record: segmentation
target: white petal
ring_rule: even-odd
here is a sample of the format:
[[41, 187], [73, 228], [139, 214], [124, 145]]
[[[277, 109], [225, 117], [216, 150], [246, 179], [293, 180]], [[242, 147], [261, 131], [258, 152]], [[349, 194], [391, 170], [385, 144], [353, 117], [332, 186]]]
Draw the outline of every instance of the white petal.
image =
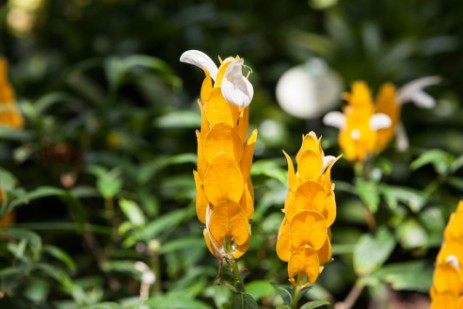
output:
[[346, 124], [346, 119], [344, 114], [338, 111], [332, 111], [334, 112], [330, 112], [323, 117], [323, 123], [326, 125], [341, 129], [345, 128]]
[[229, 103], [242, 107], [247, 107], [250, 103], [253, 97], [253, 89], [252, 85], [247, 78], [242, 75], [242, 71], [243, 59], [240, 59], [231, 63], [228, 67], [224, 75], [222, 82], [221, 92], [224, 97]]
[[440, 83], [441, 78], [437, 76], [430, 76], [417, 79], [408, 83], [399, 89], [398, 93], [397, 100], [400, 104], [410, 101], [414, 102], [417, 106], [421, 107], [430, 108], [434, 106], [434, 100], [428, 95], [423, 91], [423, 88], [432, 85]]
[[188, 50], [181, 55], [180, 60], [182, 62], [191, 64], [209, 72], [213, 80], [215, 81], [218, 72], [218, 68], [217, 67], [213, 61], [209, 56], [202, 52], [197, 50]]
[[454, 255], [452, 254], [447, 257], [445, 261], [449, 264], [453, 266], [455, 270], [459, 271], [460, 267], [459, 266], [459, 262], [458, 258]]
[[377, 130], [387, 128], [391, 126], [391, 119], [386, 114], [380, 113], [378, 113], [371, 116], [369, 124], [370, 124], [370, 128], [373, 130]]
[[409, 147], [409, 143], [407, 135], [404, 127], [402, 123], [401, 122], [397, 124], [396, 131], [396, 147], [399, 151], [403, 152], [407, 151]]
[[327, 155], [329, 156], [324, 156], [323, 158], [323, 162], [322, 173], [324, 173], [327, 167], [331, 164], [332, 164], [332, 162], [336, 161], [337, 158], [331, 155]]
[[410, 98], [411, 101], [415, 103], [416, 106], [424, 108], [433, 108], [435, 105], [435, 101], [433, 97], [432, 97], [428, 94], [424, 92], [417, 92], [411, 97]]

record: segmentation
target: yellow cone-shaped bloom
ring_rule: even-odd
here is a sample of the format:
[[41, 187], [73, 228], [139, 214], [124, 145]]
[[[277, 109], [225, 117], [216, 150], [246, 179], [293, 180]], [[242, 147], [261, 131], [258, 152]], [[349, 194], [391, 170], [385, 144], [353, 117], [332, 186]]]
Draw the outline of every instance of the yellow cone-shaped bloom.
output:
[[212, 254], [220, 258], [231, 257], [237, 258], [244, 254], [250, 242], [250, 232], [249, 221], [254, 211], [254, 193], [250, 176], [254, 147], [257, 136], [257, 129], [248, 137], [249, 104], [253, 94], [252, 86], [246, 78], [242, 76], [241, 69], [243, 62], [239, 57], [224, 59], [218, 69], [208, 56], [198, 51], [187, 51], [181, 56], [180, 60], [197, 66], [203, 69], [206, 76], [203, 82], [198, 103], [202, 116], [201, 130], [196, 132], [198, 147], [198, 160], [197, 169], [194, 173], [196, 189], [196, 207], [198, 219], [205, 224], [204, 235], [207, 246]]
[[374, 152], [377, 140], [377, 128], [372, 125], [372, 120], [375, 114], [375, 110], [370, 91], [364, 82], [355, 82], [352, 87], [352, 93], [346, 96], [348, 99], [348, 106], [344, 107], [345, 125], [340, 131], [339, 138], [339, 145], [344, 151], [346, 158], [351, 161], [364, 161], [368, 155]]
[[339, 143], [340, 147], [344, 152], [347, 159], [351, 161], [363, 161], [367, 159], [370, 154], [378, 153], [384, 150], [390, 142], [397, 134], [397, 148], [404, 151], [408, 146], [408, 141], [404, 129], [400, 122], [401, 109], [403, 104], [410, 101], [415, 103], [418, 107], [429, 108], [434, 106], [434, 99], [423, 91], [424, 87], [438, 83], [440, 80], [438, 77], [432, 76], [418, 79], [407, 84], [398, 90], [390, 83], [383, 84], [378, 94], [375, 105], [371, 94], [365, 82], [359, 81], [353, 83], [351, 93], [344, 96], [348, 100], [348, 105], [344, 107], [343, 113], [337, 112], [331, 112], [326, 115], [323, 120], [325, 124], [336, 127], [340, 130], [339, 137]]
[[321, 270], [321, 267], [331, 259], [331, 248], [329, 227], [333, 224], [336, 214], [336, 206], [334, 196], [334, 185], [330, 180], [331, 168], [338, 158], [330, 156], [325, 156], [318, 139], [313, 131], [303, 137], [302, 145], [296, 156], [297, 172], [291, 159], [286, 153], [284, 153], [288, 162], [288, 178], [289, 188], [283, 211], [285, 215], [279, 230], [276, 251], [281, 260], [288, 262], [288, 273], [290, 282], [296, 284], [296, 276], [304, 276], [303, 286], [315, 282]]
[[438, 309], [459, 308], [463, 308], [463, 224], [463, 200], [459, 202], [457, 211], [452, 214], [450, 218], [444, 234], [444, 241], [437, 257], [433, 280], [433, 285], [430, 291], [432, 302], [431, 308]]

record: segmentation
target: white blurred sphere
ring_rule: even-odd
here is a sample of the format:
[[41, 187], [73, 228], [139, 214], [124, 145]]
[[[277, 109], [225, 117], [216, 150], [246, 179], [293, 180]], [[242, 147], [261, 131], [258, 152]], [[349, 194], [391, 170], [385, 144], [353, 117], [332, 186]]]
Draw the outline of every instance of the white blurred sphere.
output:
[[340, 78], [334, 71], [329, 69], [325, 62], [319, 59], [312, 59], [304, 64], [292, 68], [285, 72], [278, 81], [276, 88], [276, 98], [282, 109], [292, 116], [306, 119], [319, 117], [336, 107], [338, 103], [342, 89], [342, 83]]

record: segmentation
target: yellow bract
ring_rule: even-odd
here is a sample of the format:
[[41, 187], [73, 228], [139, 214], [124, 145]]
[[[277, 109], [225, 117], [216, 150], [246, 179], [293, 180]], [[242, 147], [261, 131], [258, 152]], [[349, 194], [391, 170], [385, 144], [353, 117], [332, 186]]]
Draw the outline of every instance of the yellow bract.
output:
[[334, 185], [330, 179], [331, 168], [338, 158], [324, 157], [324, 153], [320, 145], [320, 141], [313, 131], [303, 137], [302, 145], [296, 156], [297, 172], [289, 155], [284, 153], [288, 162], [288, 178], [289, 188], [284, 209], [285, 216], [280, 226], [276, 248], [278, 257], [282, 260], [288, 262], [288, 272], [290, 283], [296, 284], [295, 276], [304, 276], [303, 286], [305, 286], [315, 281], [321, 271], [321, 267], [331, 259], [331, 248], [329, 227], [333, 224], [336, 214], [336, 208], [333, 189]]
[[450, 218], [444, 234], [444, 241], [437, 257], [436, 262], [436, 266], [433, 278], [433, 285], [430, 291], [432, 302], [431, 308], [439, 309], [440, 308], [463, 308], [463, 224], [463, 200], [459, 202], [457, 211], [452, 214]]
[[230, 103], [224, 98], [220, 88], [226, 69], [235, 58], [227, 58], [222, 63], [213, 82], [210, 72], [204, 68], [206, 76], [202, 85], [199, 103], [202, 118], [201, 130], [196, 132], [198, 147], [198, 164], [194, 176], [196, 187], [196, 207], [198, 219], [205, 224], [204, 235], [206, 243], [211, 253], [220, 258], [230, 256], [237, 258], [244, 254], [250, 242], [250, 233], [249, 220], [254, 211], [254, 193], [250, 176], [254, 147], [257, 137], [257, 130], [254, 130], [248, 139], [248, 129], [249, 107], [243, 108]]

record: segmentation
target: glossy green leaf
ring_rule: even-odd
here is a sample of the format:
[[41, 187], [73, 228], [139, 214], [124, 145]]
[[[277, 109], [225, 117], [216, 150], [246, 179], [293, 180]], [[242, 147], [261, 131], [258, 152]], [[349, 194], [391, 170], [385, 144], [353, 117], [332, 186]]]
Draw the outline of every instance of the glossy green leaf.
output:
[[330, 302], [325, 300], [314, 300], [316, 301], [311, 301], [306, 303], [299, 308], [301, 309], [313, 309], [322, 307], [331, 305], [330, 304]]
[[417, 260], [418, 261], [401, 262], [387, 265], [375, 272], [372, 276], [376, 277], [391, 285], [394, 290], [406, 290], [417, 291], [425, 293], [428, 293], [432, 283], [432, 274], [434, 270], [433, 265], [428, 262]]
[[211, 307], [200, 301], [184, 297], [180, 295], [166, 295], [162, 296], [155, 296], [145, 301], [145, 305], [149, 305], [149, 308], [156, 309], [160, 308], [179, 309], [211, 309]]
[[400, 245], [405, 249], [411, 249], [421, 247], [427, 244], [428, 237], [427, 232], [414, 218], [408, 218], [398, 226], [396, 231], [397, 239]]
[[282, 183], [286, 185], [287, 183], [287, 171], [288, 170], [284, 169], [275, 162], [271, 160], [261, 160], [253, 163], [251, 171], [251, 175], [255, 176], [260, 175], [262, 175], [279, 180]]
[[73, 260], [66, 252], [59, 248], [55, 246], [46, 244], [48, 245], [43, 245], [43, 251], [56, 258], [65, 264], [72, 272], [76, 272], [77, 268], [75, 263]]
[[239, 293], [241, 294], [235, 294], [233, 298], [232, 299], [231, 309], [258, 309], [257, 303], [256, 302], [251, 295], [247, 294], [243, 294]]
[[370, 181], [366, 181], [359, 179], [357, 179], [355, 184], [356, 186], [357, 192], [360, 197], [365, 204], [370, 210], [373, 214], [374, 213], [378, 210], [378, 205], [379, 207], [380, 200], [376, 184], [374, 182]]
[[367, 275], [379, 268], [389, 257], [394, 249], [396, 242], [391, 232], [389, 232], [387, 228], [382, 227], [377, 230], [376, 235], [365, 234], [361, 237], [354, 250], [353, 261], [355, 270], [358, 275]]
[[137, 226], [140, 226], [145, 224], [146, 220], [145, 216], [142, 211], [138, 205], [138, 204], [133, 201], [125, 199], [121, 199], [120, 201], [119, 199], [119, 205], [122, 211], [129, 220], [132, 223]]
[[444, 151], [437, 149], [429, 150], [424, 152], [415, 160], [410, 165], [411, 169], [415, 170], [423, 166], [428, 164], [432, 164], [436, 172], [441, 175], [445, 175], [448, 171], [454, 159], [454, 157], [448, 153]]
[[110, 302], [105, 302], [103, 303], [95, 304], [87, 306], [82, 307], [81, 309], [120, 309], [125, 308], [120, 305], [116, 303]]
[[245, 288], [246, 292], [250, 295], [257, 301], [264, 297], [269, 295], [275, 292], [275, 290], [274, 286], [267, 281], [263, 280], [256, 280], [245, 284]]

